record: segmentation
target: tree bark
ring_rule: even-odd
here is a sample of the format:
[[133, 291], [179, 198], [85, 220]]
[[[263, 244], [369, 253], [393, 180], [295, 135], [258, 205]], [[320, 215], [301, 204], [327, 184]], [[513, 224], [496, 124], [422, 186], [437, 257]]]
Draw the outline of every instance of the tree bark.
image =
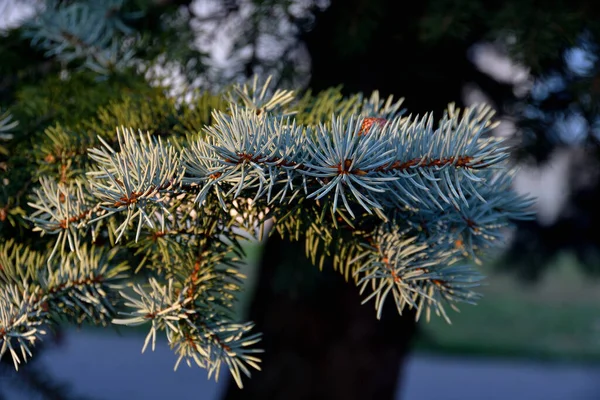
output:
[[303, 243], [287, 243], [275, 236], [267, 242], [255, 291], [248, 318], [256, 323], [256, 329], [264, 334], [261, 346], [265, 351], [262, 357], [262, 371], [253, 373], [251, 378], [245, 380], [244, 389], [238, 389], [234, 382], [230, 381], [223, 398], [227, 400], [248, 399], [274, 400], [319, 399], [376, 399], [394, 399], [404, 358], [416, 331], [415, 315], [411, 311], [399, 316], [392, 301], [388, 303], [381, 320], [376, 320], [376, 313], [372, 303], [361, 305], [361, 297], [354, 283], [344, 281], [343, 276], [326, 266], [322, 272], [309, 264], [304, 255]]

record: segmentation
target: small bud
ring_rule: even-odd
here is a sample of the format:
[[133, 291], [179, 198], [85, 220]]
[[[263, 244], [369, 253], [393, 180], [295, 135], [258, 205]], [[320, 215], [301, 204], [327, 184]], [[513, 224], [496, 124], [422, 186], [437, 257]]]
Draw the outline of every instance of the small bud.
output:
[[373, 124], [375, 124], [375, 123], [379, 126], [384, 126], [387, 121], [386, 119], [382, 118], [373, 117], [369, 117], [364, 119], [361, 125], [361, 127], [358, 134], [360, 136], [364, 134], [365, 135], [369, 132]]

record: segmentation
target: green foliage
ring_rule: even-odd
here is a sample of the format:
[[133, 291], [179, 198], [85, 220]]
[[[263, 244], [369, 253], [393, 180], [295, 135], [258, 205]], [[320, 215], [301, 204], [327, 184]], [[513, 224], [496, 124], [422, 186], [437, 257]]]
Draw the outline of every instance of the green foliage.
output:
[[[0, 160], [0, 226], [22, 226], [22, 219], [15, 217], [23, 214], [31, 185], [41, 176], [49, 174], [63, 181], [73, 178], [82, 172], [87, 164], [87, 148], [99, 143], [97, 135], [101, 133], [105, 137], [116, 137], [115, 129], [137, 113], [142, 120], [150, 120], [146, 115], [157, 115], [166, 100], [164, 90], [150, 87], [140, 76], [113, 76], [102, 82], [96, 81], [94, 72], [81, 71], [62, 77], [51, 74], [36, 82], [25, 82], [15, 90], [8, 108], [11, 120], [6, 119], [6, 113], [2, 114], [4, 135], [11, 135], [12, 139], [2, 141], [2, 146], [11, 156], [6, 160]], [[149, 107], [140, 107], [138, 112], [132, 111], [110, 114], [118, 102], [140, 102], [144, 99], [146, 105], [153, 104]], [[169, 115], [177, 115], [174, 108]], [[13, 126], [13, 121], [18, 121], [19, 125]]]
[[195, 93], [193, 99], [188, 106], [180, 107], [179, 111], [177, 124], [173, 127], [173, 131], [177, 134], [185, 135], [194, 134], [203, 130], [204, 126], [212, 124], [212, 110], [225, 110], [227, 106], [227, 102], [223, 96], [213, 94], [209, 92], [201, 92]]
[[99, 108], [126, 96], [141, 97], [159, 93], [161, 91], [149, 87], [147, 83], [141, 77], [115, 76], [110, 79], [100, 82], [95, 79], [96, 74], [86, 71], [80, 71], [61, 77], [57, 75], [49, 75], [45, 79], [19, 87], [11, 104], [11, 109], [15, 117], [22, 121], [20, 128], [25, 135], [29, 135], [55, 123], [73, 127], [80, 122], [93, 118], [98, 112]]
[[335, 115], [346, 121], [353, 115], [360, 114], [366, 117], [370, 117], [389, 118], [394, 116], [403, 114], [405, 112], [400, 107], [404, 99], [394, 101], [392, 95], [385, 100], [381, 99], [377, 91], [373, 92], [370, 98], [366, 98], [362, 93], [355, 94], [344, 98], [341, 92], [341, 87], [328, 89], [313, 96], [312, 91], [307, 91], [302, 98], [297, 101], [293, 108], [298, 114], [295, 119], [300, 123], [307, 125], [317, 125], [329, 120], [331, 115]]

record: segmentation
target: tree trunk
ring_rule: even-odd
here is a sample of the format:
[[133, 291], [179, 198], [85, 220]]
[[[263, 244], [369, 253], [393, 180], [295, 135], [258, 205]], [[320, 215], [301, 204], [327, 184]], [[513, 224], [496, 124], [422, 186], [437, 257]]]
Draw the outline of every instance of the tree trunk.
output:
[[310, 399], [375, 399], [382, 400], [394, 398], [404, 359], [416, 330], [415, 313], [407, 312], [401, 317], [390, 301], [380, 321], [376, 319], [376, 313], [372, 303], [362, 305], [358, 289], [352, 282], [345, 282], [342, 276], [327, 265], [322, 272], [309, 264], [304, 255], [303, 243], [287, 243], [275, 236], [267, 242], [255, 291], [248, 318], [256, 323], [256, 329], [264, 334], [261, 346], [264, 350], [261, 372], [254, 372], [241, 391], [231, 380], [224, 396], [226, 400], [242, 399], [281, 400]]

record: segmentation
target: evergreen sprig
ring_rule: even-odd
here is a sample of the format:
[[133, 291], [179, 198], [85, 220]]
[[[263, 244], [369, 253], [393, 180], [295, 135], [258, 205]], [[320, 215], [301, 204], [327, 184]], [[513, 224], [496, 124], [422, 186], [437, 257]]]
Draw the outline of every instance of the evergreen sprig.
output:
[[0, 357], [9, 350], [17, 370], [19, 364], [32, 356], [32, 348], [46, 333], [46, 329], [62, 321], [79, 324], [86, 322], [105, 326], [115, 314], [116, 291], [122, 287], [119, 282], [126, 276], [123, 272], [129, 267], [125, 264], [113, 262], [117, 249], [107, 250], [81, 245], [77, 253], [68, 253], [60, 260], [45, 260], [46, 256], [29, 250], [12, 241], [0, 245], [0, 259], [2, 267], [0, 271], [0, 281], [2, 285], [0, 296]]
[[[12, 295], [3, 300], [3, 344], [10, 339], [6, 332], [27, 332], [20, 341], [11, 341], [6, 348], [18, 347], [27, 354], [27, 342], [39, 339], [57, 306], [70, 311], [69, 318], [127, 325], [150, 325], [143, 350], [162, 333], [178, 355], [177, 367], [182, 361], [208, 369], [209, 376], [216, 375], [225, 363], [240, 387], [242, 374], [250, 375], [250, 368], [258, 368], [258, 334], [251, 333], [252, 324], [235, 322], [234, 306], [243, 281], [239, 271], [243, 254], [239, 239], [262, 232], [268, 220], [276, 223], [273, 231], [291, 240], [305, 240], [307, 257], [322, 268], [325, 259], [331, 258], [335, 269], [359, 286], [365, 302], [373, 300], [378, 318], [386, 301], [393, 301], [401, 314], [408, 307], [429, 318], [432, 311], [449, 320], [445, 308], [459, 302], [473, 303], [479, 296], [472, 291], [482, 278], [466, 259], [478, 259], [501, 241], [503, 230], [512, 220], [531, 218], [531, 201], [511, 191], [512, 172], [507, 162], [507, 147], [488, 133], [494, 126], [490, 107], [480, 106], [457, 111], [452, 105], [436, 124], [432, 115], [405, 116], [400, 102], [378, 96], [339, 98], [334, 90], [312, 99], [294, 101], [293, 92], [270, 90], [254, 81], [251, 86], [236, 86], [228, 95], [228, 108], [214, 110], [206, 129], [181, 140], [171, 140], [121, 127], [113, 144], [109, 135], [98, 135], [101, 146], [88, 150], [87, 176], [60, 183], [43, 177], [29, 204], [35, 211], [28, 217], [38, 231], [57, 236], [47, 255], [5, 248], [4, 263], [17, 266], [4, 269], [3, 282]], [[107, 279], [134, 279], [126, 273], [127, 263], [107, 270], [109, 263], [92, 257], [88, 246], [107, 242], [117, 251], [132, 250], [137, 271], [145, 274], [114, 296], [114, 287], [104, 287]], [[322, 120], [324, 110], [340, 111]]]
[[[0, 140], [4, 141], [9, 140], [13, 138], [13, 134], [9, 133], [18, 125], [18, 121], [12, 119], [12, 115], [7, 111], [3, 112], [0, 108]], [[0, 153], [7, 155], [8, 151], [4, 146], [0, 145]]]
[[145, 138], [141, 133], [137, 141], [130, 130], [124, 129], [117, 134], [121, 152], [116, 153], [103, 139], [104, 149], [90, 149], [90, 158], [98, 164], [98, 170], [89, 172], [92, 194], [100, 200], [100, 207], [106, 211], [101, 218], [109, 216], [120, 211], [127, 210], [127, 217], [121, 226], [116, 231], [118, 242], [132, 218], [138, 217], [138, 229], [136, 235], [137, 240], [144, 222], [148, 223], [152, 228], [152, 223], [146, 211], [148, 203], [157, 204], [162, 204], [160, 194], [169, 189], [180, 180], [183, 174], [178, 154], [173, 146], [163, 146], [161, 139], [155, 140], [148, 134]]

